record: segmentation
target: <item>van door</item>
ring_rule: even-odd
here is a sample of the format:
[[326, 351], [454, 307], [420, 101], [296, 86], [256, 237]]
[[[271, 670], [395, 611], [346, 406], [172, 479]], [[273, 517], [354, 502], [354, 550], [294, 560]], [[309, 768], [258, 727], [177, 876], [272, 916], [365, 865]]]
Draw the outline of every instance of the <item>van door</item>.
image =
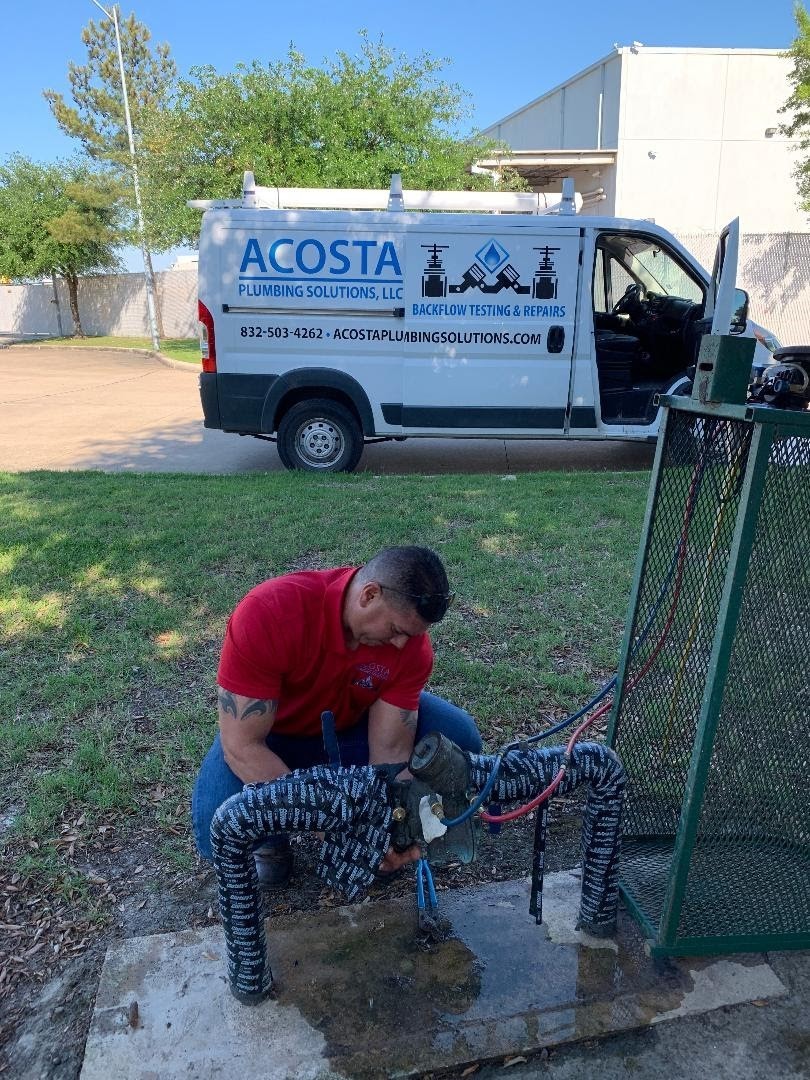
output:
[[[602, 230], [596, 238], [593, 271], [593, 341], [599, 404], [600, 428], [605, 434], [645, 438], [656, 433], [660, 415], [656, 397], [686, 387], [698, 352], [708, 288], [704, 275], [672, 238], [639, 222], [636, 228]], [[584, 393], [581, 373], [576, 372], [579, 382], [574, 391]]]
[[721, 233], [716, 250], [711, 282], [706, 303], [705, 317], [712, 319], [711, 334], [728, 335], [737, 306], [736, 285], [739, 245], [739, 218], [736, 218], [725, 227]]
[[499, 228], [496, 222], [447, 228], [446, 218], [441, 232], [423, 226], [408, 237], [405, 300], [405, 348], [401, 420], [404, 434], [499, 435], [507, 434], [560, 435], [565, 432], [574, 343], [580, 244], [580, 228], [548, 227], [538, 222]]

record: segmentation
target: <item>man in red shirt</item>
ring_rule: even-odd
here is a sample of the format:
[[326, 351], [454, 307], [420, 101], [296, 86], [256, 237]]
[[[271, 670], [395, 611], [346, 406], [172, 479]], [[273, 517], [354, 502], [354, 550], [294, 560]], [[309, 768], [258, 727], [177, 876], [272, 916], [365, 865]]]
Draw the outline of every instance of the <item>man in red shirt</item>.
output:
[[[359, 765], [407, 762], [417, 737], [438, 729], [463, 748], [478, 753], [482, 743], [473, 719], [464, 711], [423, 690], [434, 663], [428, 628], [443, 618], [452, 600], [444, 567], [436, 552], [420, 547], [385, 548], [362, 567], [293, 573], [265, 581], [246, 595], [229, 619], [218, 672], [219, 732], [201, 768], [194, 788], [192, 811], [196, 844], [202, 856], [211, 859], [209, 829], [215, 810], [246, 783], [268, 782], [290, 771], [330, 761], [329, 732], [322, 732], [322, 712], [332, 712], [341, 765]], [[286, 836], [273, 836], [255, 855], [260, 883], [268, 888], [287, 883], [292, 869], [292, 854]], [[381, 867], [382, 873], [393, 871], [414, 857], [414, 850], [402, 854], [389, 850]]]

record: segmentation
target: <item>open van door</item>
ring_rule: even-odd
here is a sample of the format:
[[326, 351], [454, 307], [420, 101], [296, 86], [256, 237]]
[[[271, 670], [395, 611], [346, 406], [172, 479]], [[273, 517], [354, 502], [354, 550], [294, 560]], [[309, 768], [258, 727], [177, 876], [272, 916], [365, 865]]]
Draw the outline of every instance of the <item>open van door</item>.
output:
[[704, 317], [711, 320], [711, 335], [727, 335], [733, 332], [740, 333], [744, 332], [748, 309], [748, 296], [744, 291], [736, 288], [736, 284], [739, 248], [739, 218], [735, 218], [721, 232], [715, 255], [712, 277], [707, 296]]

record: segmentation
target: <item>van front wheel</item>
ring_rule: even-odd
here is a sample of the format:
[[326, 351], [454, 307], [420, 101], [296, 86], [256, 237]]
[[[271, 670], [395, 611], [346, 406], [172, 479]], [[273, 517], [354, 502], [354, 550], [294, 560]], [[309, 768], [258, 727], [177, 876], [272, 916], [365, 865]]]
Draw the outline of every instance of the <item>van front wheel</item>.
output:
[[283, 417], [278, 426], [277, 446], [280, 459], [287, 469], [323, 472], [352, 472], [359, 462], [363, 448], [363, 435], [356, 417], [342, 404], [326, 399], [312, 399], [295, 404]]

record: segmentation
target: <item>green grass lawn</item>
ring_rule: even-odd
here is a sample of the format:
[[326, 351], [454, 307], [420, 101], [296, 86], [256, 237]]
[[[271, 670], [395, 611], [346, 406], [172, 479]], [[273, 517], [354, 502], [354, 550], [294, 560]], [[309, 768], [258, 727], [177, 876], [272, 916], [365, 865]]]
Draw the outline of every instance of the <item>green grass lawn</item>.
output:
[[[68, 337], [49, 339], [36, 343], [46, 346], [61, 347], [89, 347], [145, 349], [152, 350], [151, 338], [144, 337], [88, 336], [83, 338], [75, 337]], [[161, 353], [173, 359], [199, 365], [200, 361], [200, 348], [198, 339], [174, 339], [168, 338], [161, 341]]]
[[0, 474], [0, 674], [2, 807], [13, 807], [16, 824], [3, 835], [13, 861], [75, 887], [78, 871], [65, 836], [83, 838], [115, 820], [117, 835], [145, 827], [180, 860], [192, 858], [186, 815], [192, 777], [215, 732], [213, 684], [226, 617], [240, 597], [257, 582], [278, 572], [360, 562], [387, 544], [424, 543], [441, 552], [458, 595], [457, 603], [433, 634], [437, 657], [431, 688], [468, 708], [478, 717], [489, 749], [518, 733], [531, 733], [581, 703], [615, 669], [646, 495], [647, 475], [599, 473], [523, 474], [513, 481], [494, 477], [309, 476], [291, 473], [237, 477], [71, 473]]

